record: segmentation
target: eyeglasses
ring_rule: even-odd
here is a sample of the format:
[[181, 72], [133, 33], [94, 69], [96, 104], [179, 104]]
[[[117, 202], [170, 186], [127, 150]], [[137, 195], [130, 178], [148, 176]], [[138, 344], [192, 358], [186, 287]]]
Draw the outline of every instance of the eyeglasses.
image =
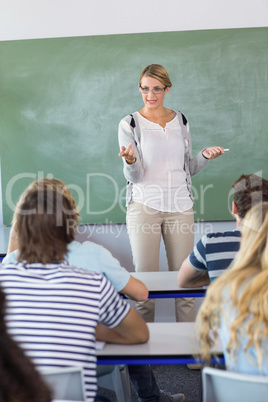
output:
[[167, 86], [163, 88], [156, 87], [152, 89], [150, 89], [147, 87], [141, 87], [140, 85], [139, 91], [144, 94], [149, 94], [149, 92], [151, 92], [156, 95], [159, 94], [160, 94], [166, 90], [167, 88]]

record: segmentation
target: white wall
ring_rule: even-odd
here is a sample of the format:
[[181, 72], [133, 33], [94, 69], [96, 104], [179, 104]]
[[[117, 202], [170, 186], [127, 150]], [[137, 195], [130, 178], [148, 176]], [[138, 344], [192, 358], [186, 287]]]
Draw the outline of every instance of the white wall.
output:
[[[90, 241], [102, 245], [109, 250], [129, 272], [134, 272], [135, 270], [132, 260], [131, 248], [125, 224], [114, 224], [110, 225], [102, 224], [96, 225], [79, 225], [76, 238], [79, 242]], [[196, 222], [195, 225], [194, 242], [196, 243], [203, 235], [208, 233], [235, 229], [235, 223], [230, 214], [230, 221], [204, 222]], [[160, 271], [168, 271], [168, 268], [165, 250], [163, 241], [161, 241], [159, 261]]]
[[8, 40], [76, 36], [99, 35], [126, 33], [174, 31], [234, 28], [259, 27], [267, 26], [268, 16], [268, 0], [151, 0], [102, 0], [96, 1], [86, 0], [6, 0], [1, 2], [0, 25], [0, 40]]

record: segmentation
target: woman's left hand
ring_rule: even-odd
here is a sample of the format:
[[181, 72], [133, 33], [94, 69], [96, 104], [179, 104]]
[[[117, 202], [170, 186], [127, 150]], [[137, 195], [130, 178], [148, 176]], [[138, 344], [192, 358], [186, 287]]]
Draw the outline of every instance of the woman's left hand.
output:
[[205, 158], [210, 159], [214, 159], [216, 158], [222, 154], [224, 154], [224, 149], [223, 147], [215, 146], [213, 147], [209, 147], [202, 151], [202, 154]]

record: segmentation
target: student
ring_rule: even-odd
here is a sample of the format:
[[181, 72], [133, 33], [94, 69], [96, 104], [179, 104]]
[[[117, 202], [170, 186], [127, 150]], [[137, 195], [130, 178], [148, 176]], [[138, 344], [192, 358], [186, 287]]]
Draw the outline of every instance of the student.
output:
[[267, 309], [268, 299], [268, 202], [255, 206], [245, 215], [240, 249], [231, 268], [227, 270], [209, 286], [206, 296], [197, 316], [197, 328], [200, 341], [201, 355], [205, 360], [210, 361], [210, 349], [216, 344], [218, 337], [218, 328], [223, 349], [227, 369], [236, 372], [259, 375], [268, 375], [268, 313]]
[[[68, 251], [67, 258], [70, 263], [81, 268], [88, 268], [93, 271], [104, 273], [118, 291], [126, 294], [135, 300], [142, 300], [142, 297], [147, 298], [148, 291], [144, 284], [134, 278], [123, 268], [119, 264], [104, 247], [88, 241], [81, 244], [73, 240], [68, 246]], [[153, 372], [149, 366], [142, 365], [129, 365], [129, 371], [130, 377], [142, 402], [150, 401], [151, 402], [157, 401], [158, 402], [182, 401], [184, 397], [183, 394], [170, 395], [165, 392], [160, 390], [156, 382]], [[75, 202], [69, 191], [64, 183], [56, 179], [50, 179], [46, 178], [35, 181], [31, 184], [29, 189], [37, 189], [41, 190], [48, 189], [55, 189], [62, 193], [69, 201], [73, 210], [75, 219], [72, 224], [75, 231], [79, 216]], [[16, 213], [13, 219], [8, 251], [11, 252], [4, 258], [2, 268], [4, 268], [8, 262], [17, 262], [18, 250], [12, 251], [13, 249], [18, 247], [17, 236], [17, 217]], [[125, 277], [129, 278], [130, 278], [123, 289], [121, 284]]]
[[[159, 270], [159, 253], [161, 236], [164, 241], [167, 255], [169, 270], [178, 270], [182, 262], [193, 247], [194, 238], [193, 227], [194, 220], [193, 211], [193, 199], [191, 187], [191, 176], [200, 172], [208, 163], [208, 159], [213, 159], [224, 153], [224, 149], [218, 146], [206, 148], [199, 152], [196, 156], [192, 158], [191, 136], [187, 119], [181, 112], [168, 109], [164, 106], [164, 101], [171, 88], [172, 84], [167, 71], [162, 65], [152, 64], [144, 68], [141, 73], [138, 85], [144, 105], [141, 110], [127, 116], [120, 121], [118, 134], [124, 174], [128, 182], [127, 189], [127, 227], [136, 271], [146, 272]], [[176, 306], [175, 311], [177, 321], [195, 321], [195, 307], [193, 298], [180, 298], [175, 301]], [[147, 322], [154, 321], [154, 300], [150, 299], [136, 305], [139, 312]]]
[[268, 201], [268, 181], [254, 174], [242, 175], [233, 183], [234, 199], [232, 206], [232, 213], [236, 220], [236, 229], [231, 231], [222, 232], [207, 234], [201, 238], [190, 255], [184, 261], [179, 271], [177, 279], [179, 287], [195, 287], [207, 285], [213, 280], [224, 272], [225, 269], [230, 265], [239, 249], [241, 237], [241, 227], [243, 224], [243, 219], [250, 208], [258, 202]]
[[5, 321], [6, 313], [6, 305], [5, 294], [0, 287], [0, 373], [1, 377], [0, 384], [0, 402], [51, 402], [52, 398], [52, 394], [48, 387], [44, 382], [31, 360], [27, 357], [22, 349], [11, 337], [7, 330], [7, 326]]
[[[83, 268], [102, 273], [109, 279], [117, 291], [122, 293], [131, 299], [138, 301], [139, 300], [146, 300], [148, 297], [148, 290], [142, 282], [130, 275], [128, 271], [121, 266], [118, 260], [114, 258], [110, 252], [102, 246], [92, 242], [87, 241], [80, 243], [74, 240], [68, 246], [68, 253], [66, 258], [72, 265]], [[59, 180], [44, 178], [33, 182], [30, 186], [31, 189], [38, 188], [43, 189], [48, 187], [50, 188], [54, 188], [63, 193], [68, 199], [72, 206], [75, 213], [74, 227], [75, 231], [78, 223], [79, 215], [75, 202], [73, 198], [65, 184]], [[16, 232], [16, 214], [13, 219], [8, 248], [8, 254], [3, 260], [3, 264], [11, 262], [16, 262], [18, 253], [17, 247], [18, 248]]]
[[82, 366], [85, 373], [85, 383], [87, 402], [94, 402], [97, 388], [95, 338], [104, 341], [127, 344], [148, 342], [149, 332], [146, 324], [134, 309], [119, 295], [105, 276], [79, 268], [75, 268], [65, 261], [68, 245], [74, 240], [75, 232], [76, 213], [67, 197], [53, 188], [33, 188], [29, 187], [21, 197], [15, 212], [16, 231], [18, 244], [18, 263], [10, 263], [0, 270], [0, 282], [7, 299], [8, 312], [6, 321], [8, 330], [14, 339], [21, 344], [26, 353], [39, 368]]

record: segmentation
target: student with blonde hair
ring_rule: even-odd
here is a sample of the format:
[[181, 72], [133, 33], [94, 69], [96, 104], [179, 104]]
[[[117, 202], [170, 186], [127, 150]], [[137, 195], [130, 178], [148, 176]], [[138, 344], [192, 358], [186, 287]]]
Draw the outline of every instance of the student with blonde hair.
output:
[[202, 358], [209, 361], [211, 347], [217, 343], [219, 329], [227, 370], [250, 374], [268, 375], [268, 252], [268, 202], [258, 204], [248, 211], [243, 221], [241, 245], [233, 264], [219, 277], [210, 284], [204, 301], [198, 313], [196, 323], [200, 344]]

